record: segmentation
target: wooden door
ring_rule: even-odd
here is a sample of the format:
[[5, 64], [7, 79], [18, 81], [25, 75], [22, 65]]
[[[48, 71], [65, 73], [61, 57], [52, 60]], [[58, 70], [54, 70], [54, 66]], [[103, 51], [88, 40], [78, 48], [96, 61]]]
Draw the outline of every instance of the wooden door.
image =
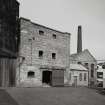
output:
[[52, 73], [52, 86], [64, 86], [64, 70], [53, 70]]

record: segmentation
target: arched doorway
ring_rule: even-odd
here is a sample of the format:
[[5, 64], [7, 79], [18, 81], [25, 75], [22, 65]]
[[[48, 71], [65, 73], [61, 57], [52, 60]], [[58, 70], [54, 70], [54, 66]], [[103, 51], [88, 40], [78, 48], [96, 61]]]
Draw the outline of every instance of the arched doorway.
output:
[[42, 74], [42, 83], [45, 83], [51, 85], [52, 81], [52, 71], [43, 71]]

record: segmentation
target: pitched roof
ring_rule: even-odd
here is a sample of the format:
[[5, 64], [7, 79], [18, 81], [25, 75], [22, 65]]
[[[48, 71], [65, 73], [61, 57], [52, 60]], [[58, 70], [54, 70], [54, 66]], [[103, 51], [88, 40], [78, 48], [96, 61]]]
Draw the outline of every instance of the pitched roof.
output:
[[73, 70], [86, 71], [88, 71], [88, 69], [86, 69], [83, 65], [79, 64], [70, 64], [70, 69]]
[[66, 32], [62, 32], [58, 30], [50, 28], [46, 26], [36, 23], [33, 22], [29, 19], [22, 17], [20, 17], [20, 20], [22, 20], [30, 22], [31, 24], [39, 26], [53, 31], [64, 34], [71, 35], [71, 33]]
[[[73, 59], [74, 60], [79, 59], [81, 62], [81, 60], [84, 61], [82, 60], [91, 61], [89, 60], [96, 62], [96, 60], [94, 56], [90, 53], [88, 49], [85, 49], [85, 50], [79, 53], [75, 53], [70, 55], [71, 61]], [[86, 59], [86, 57], [87, 57], [87, 58]]]

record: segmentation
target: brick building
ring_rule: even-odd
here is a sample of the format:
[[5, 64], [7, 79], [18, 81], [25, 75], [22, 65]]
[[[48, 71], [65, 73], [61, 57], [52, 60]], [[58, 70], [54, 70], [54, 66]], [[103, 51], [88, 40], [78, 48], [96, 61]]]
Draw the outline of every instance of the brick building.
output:
[[0, 86], [2, 87], [15, 86], [15, 74], [16, 66], [15, 68], [16, 64], [16, 59], [18, 51], [19, 41], [19, 32], [20, 34], [19, 29], [19, 3], [15, 0], [0, 0]]
[[21, 18], [20, 21], [21, 26], [20, 45], [20, 49], [18, 62], [17, 73], [17, 85], [24, 87], [27, 87], [40, 86], [43, 84], [47, 84], [53, 86], [62, 86], [65, 84], [63, 83], [67, 83], [69, 79], [69, 67], [70, 63], [69, 59], [70, 51], [70, 34], [68, 33], [61, 32], [44, 26], [34, 23], [27, 19], [23, 18]]

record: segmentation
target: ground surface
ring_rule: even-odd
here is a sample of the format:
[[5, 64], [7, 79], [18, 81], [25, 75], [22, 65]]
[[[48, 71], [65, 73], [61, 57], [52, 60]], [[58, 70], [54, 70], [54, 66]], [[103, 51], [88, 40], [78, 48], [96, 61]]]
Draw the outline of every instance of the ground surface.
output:
[[0, 89], [0, 105], [18, 105], [16, 101], [3, 89]]
[[100, 94], [96, 93], [96, 90], [90, 89], [83, 87], [76, 88], [70, 87], [59, 88], [61, 87], [57, 88], [11, 88], [7, 89], [8, 93], [10, 93], [11, 96], [15, 98], [14, 99], [20, 103], [19, 105], [105, 105], [105, 96]]

